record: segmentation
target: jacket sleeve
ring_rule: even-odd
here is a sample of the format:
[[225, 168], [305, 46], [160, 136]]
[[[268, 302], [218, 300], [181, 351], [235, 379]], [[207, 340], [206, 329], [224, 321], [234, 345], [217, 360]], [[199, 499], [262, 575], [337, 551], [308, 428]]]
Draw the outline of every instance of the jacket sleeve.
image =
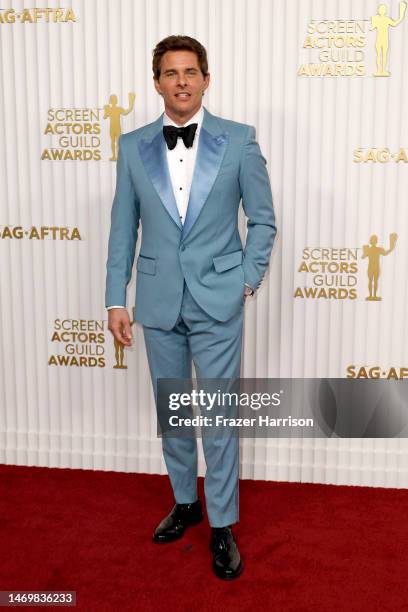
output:
[[256, 140], [256, 134], [254, 126], [248, 126], [241, 157], [239, 178], [243, 208], [247, 219], [247, 235], [245, 247], [243, 264], [245, 283], [255, 290], [260, 286], [268, 265], [276, 231], [275, 219], [271, 189], [268, 173], [266, 167], [266, 161]]
[[105, 306], [119, 305], [126, 306], [126, 288], [131, 277], [140, 220], [140, 205], [129, 170], [126, 154], [126, 147], [122, 135], [119, 139], [119, 151], [117, 163], [116, 189], [111, 211], [111, 223], [108, 247], [108, 254], [106, 266], [107, 271], [106, 280]]

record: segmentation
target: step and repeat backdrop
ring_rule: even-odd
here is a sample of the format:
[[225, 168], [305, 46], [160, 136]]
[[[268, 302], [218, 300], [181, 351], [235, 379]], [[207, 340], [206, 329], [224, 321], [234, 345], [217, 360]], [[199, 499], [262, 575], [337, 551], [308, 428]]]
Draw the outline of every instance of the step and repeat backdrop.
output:
[[[5, 1], [0, 9], [0, 461], [4, 463], [146, 472], [165, 472], [141, 327], [134, 323], [134, 346], [124, 351], [112, 341], [104, 305], [105, 271], [111, 207], [115, 186], [118, 136], [153, 120], [164, 110], [153, 85], [151, 62], [153, 46], [168, 34], [186, 34], [198, 38], [208, 49], [211, 83], [203, 102], [212, 113], [256, 126], [257, 136], [270, 173], [278, 228], [270, 268], [256, 297], [246, 302], [242, 376], [249, 377], [400, 379], [408, 378], [408, 114], [408, 18], [406, 2], [366, 0], [125, 0]], [[408, 442], [404, 439], [295, 439], [241, 440], [241, 477], [403, 487], [408, 486]], [[129, 314], [134, 303], [135, 273], [128, 289]], [[240, 226], [244, 240], [246, 223], [241, 210]]]

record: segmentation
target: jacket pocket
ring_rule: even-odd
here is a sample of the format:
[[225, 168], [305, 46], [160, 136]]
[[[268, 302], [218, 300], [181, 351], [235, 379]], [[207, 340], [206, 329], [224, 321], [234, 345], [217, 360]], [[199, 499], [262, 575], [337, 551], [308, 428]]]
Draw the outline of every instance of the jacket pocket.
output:
[[156, 259], [147, 257], [142, 255], [139, 255], [136, 267], [137, 271], [148, 274], [153, 275], [157, 274], [156, 273]]
[[243, 251], [239, 250], [234, 252], [219, 256], [213, 257], [213, 261], [215, 269], [218, 273], [222, 272], [237, 266], [242, 263], [243, 255]]

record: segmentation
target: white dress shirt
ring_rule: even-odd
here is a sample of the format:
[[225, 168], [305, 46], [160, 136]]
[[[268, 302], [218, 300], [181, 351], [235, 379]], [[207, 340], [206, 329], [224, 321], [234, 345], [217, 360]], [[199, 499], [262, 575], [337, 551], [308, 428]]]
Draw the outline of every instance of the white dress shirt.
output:
[[192, 147], [186, 148], [181, 137], [177, 139], [177, 143], [175, 148], [171, 150], [167, 148], [167, 158], [170, 177], [180, 217], [181, 223], [184, 224], [187, 210], [192, 181], [197, 153], [199, 137], [204, 113], [202, 105], [198, 112], [182, 126], [177, 125], [165, 112], [163, 118], [163, 126], [172, 125], [178, 127], [184, 127], [193, 123], [198, 123]]

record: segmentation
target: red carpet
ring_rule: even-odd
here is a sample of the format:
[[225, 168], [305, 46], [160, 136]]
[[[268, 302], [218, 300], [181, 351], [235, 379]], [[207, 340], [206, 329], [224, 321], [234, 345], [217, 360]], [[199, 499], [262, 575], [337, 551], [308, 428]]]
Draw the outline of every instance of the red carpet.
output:
[[221, 581], [212, 575], [208, 547], [209, 529], [207, 521], [188, 531], [181, 541], [161, 546], [150, 542], [151, 531], [173, 504], [168, 477], [108, 472], [0, 466], [0, 590], [77, 590], [77, 610], [90, 612], [157, 611], [197, 612], [202, 610], [253, 611], [363, 612], [408, 610], [408, 490], [252, 481], [241, 481], [241, 521], [235, 532], [246, 568], [242, 577], [233, 582]]

